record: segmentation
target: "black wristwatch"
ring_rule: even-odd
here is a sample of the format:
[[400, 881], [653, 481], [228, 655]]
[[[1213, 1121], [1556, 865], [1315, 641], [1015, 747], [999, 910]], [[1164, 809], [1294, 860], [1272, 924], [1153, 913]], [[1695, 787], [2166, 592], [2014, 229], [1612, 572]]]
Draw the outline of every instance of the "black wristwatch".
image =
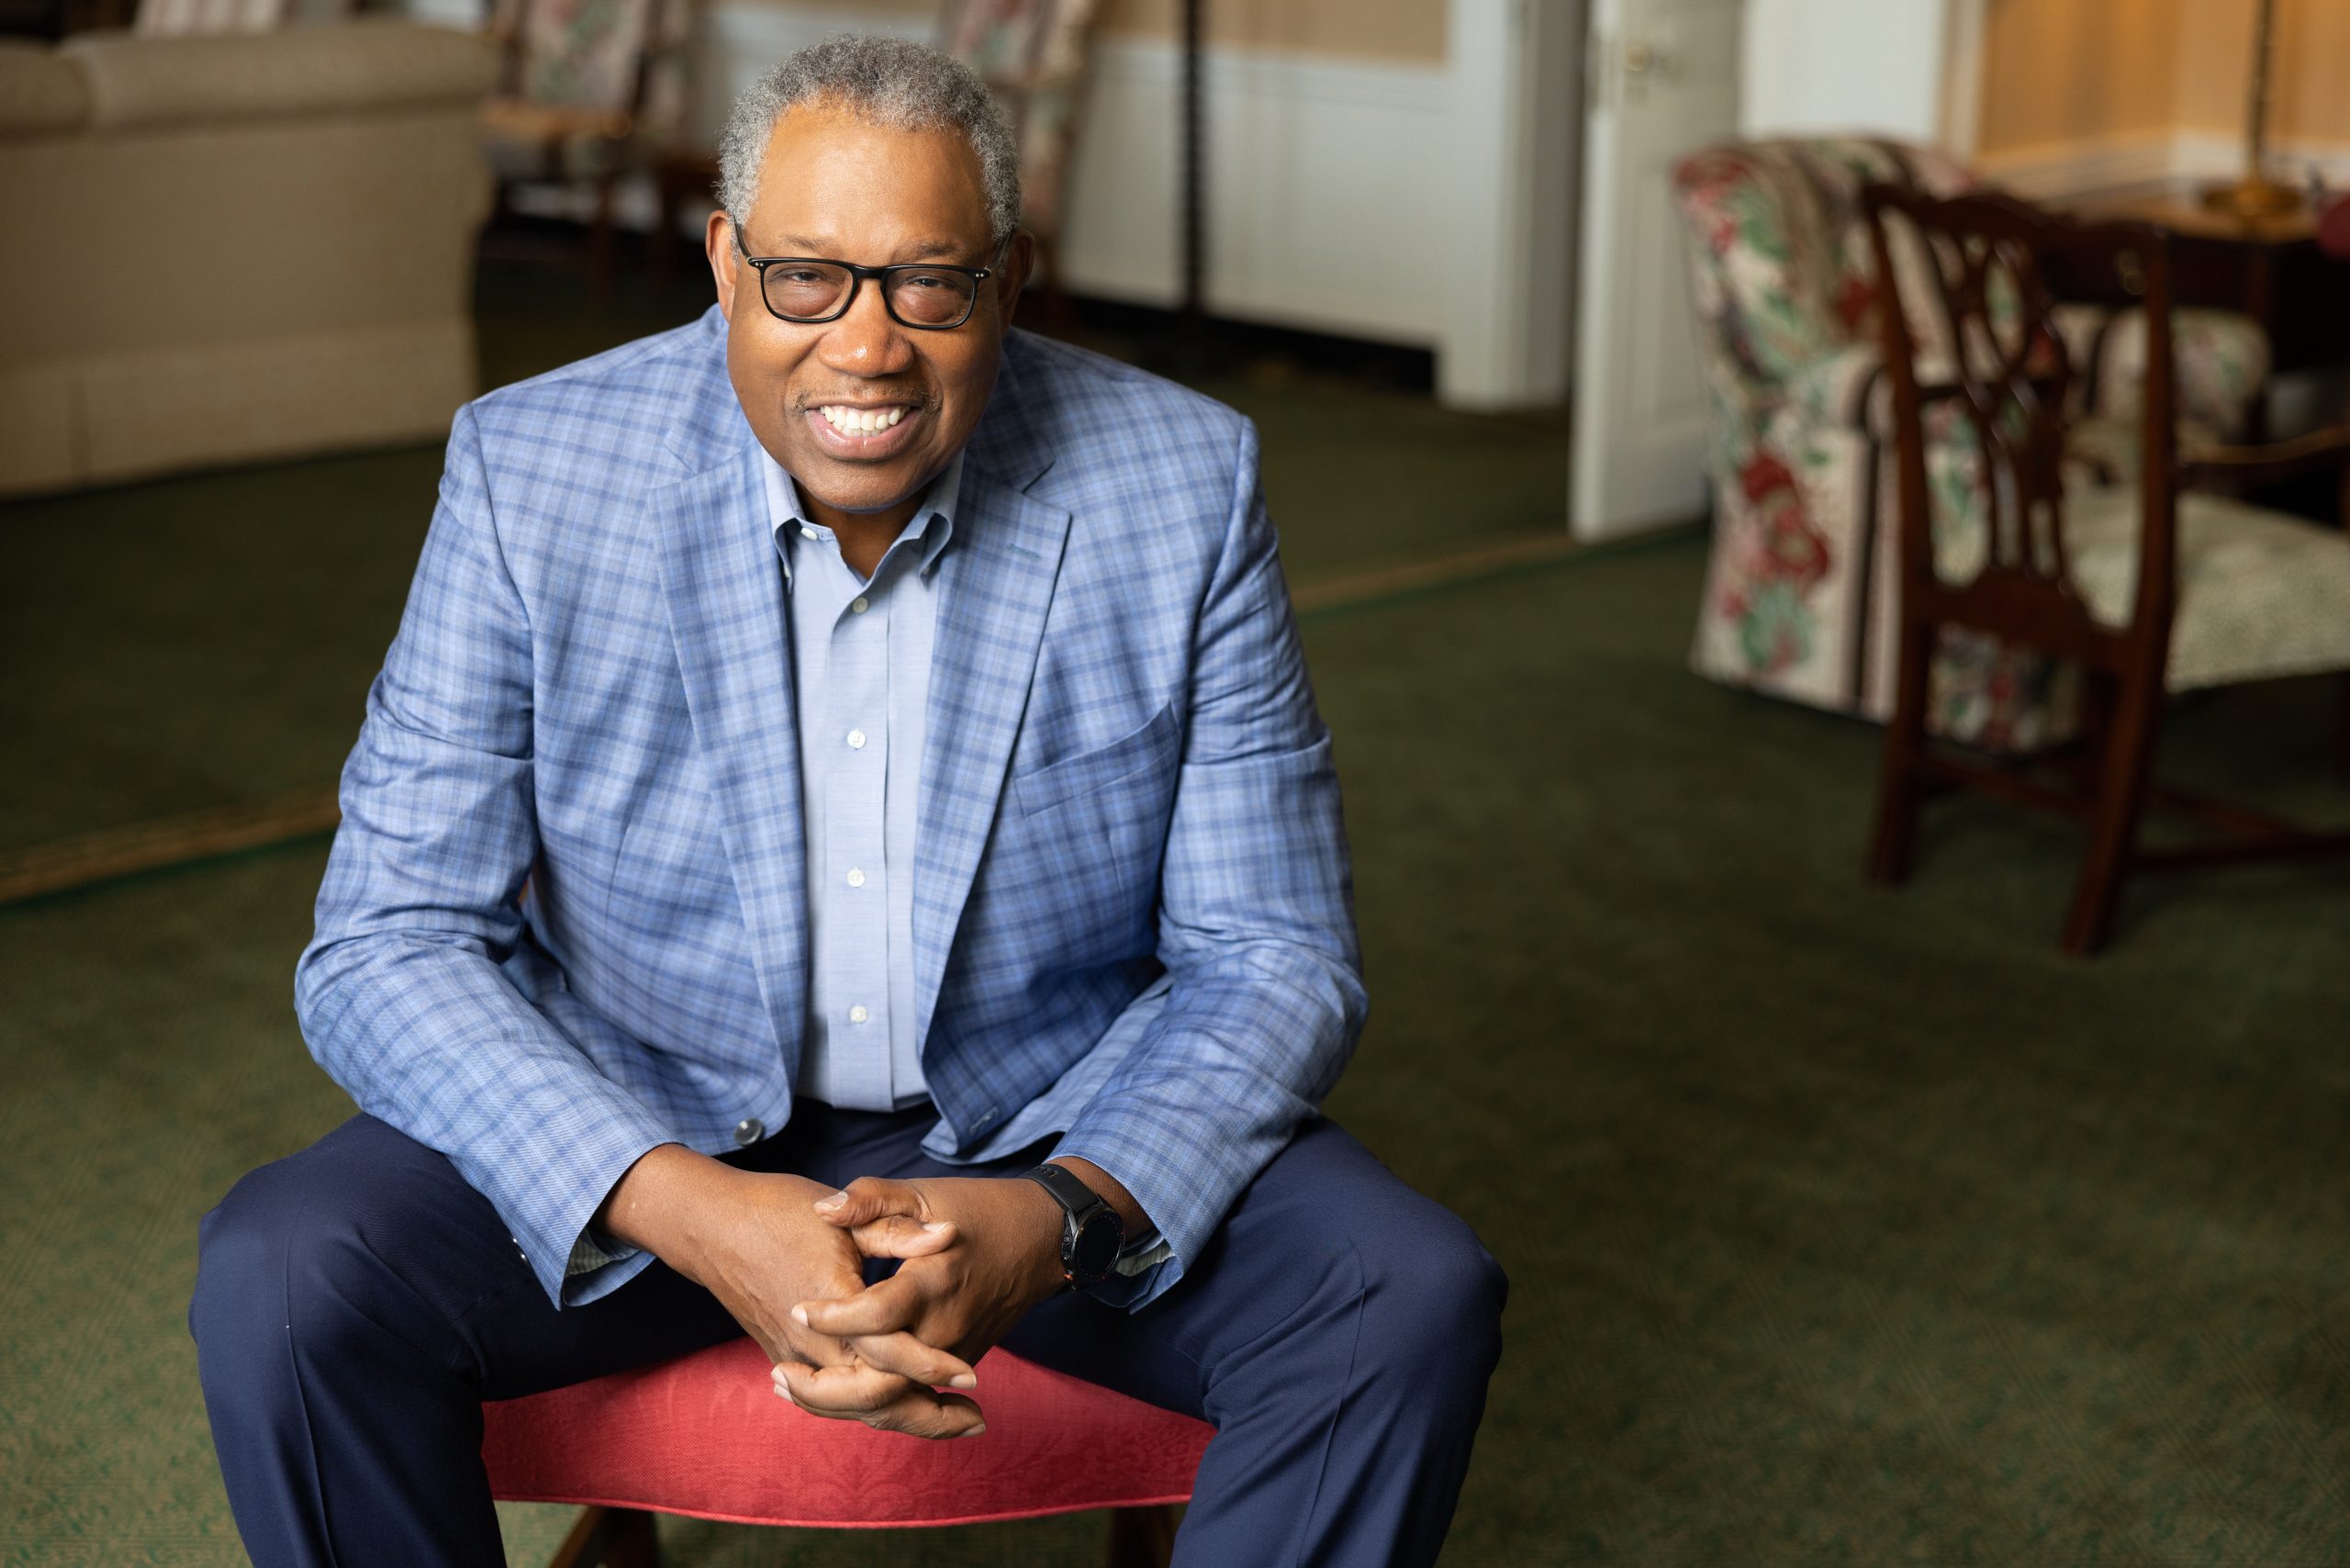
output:
[[1065, 1282], [1071, 1290], [1091, 1289], [1106, 1280], [1125, 1243], [1124, 1226], [1113, 1209], [1080, 1178], [1063, 1167], [1046, 1163], [1019, 1174], [1042, 1185], [1064, 1209], [1064, 1219], [1060, 1256]]

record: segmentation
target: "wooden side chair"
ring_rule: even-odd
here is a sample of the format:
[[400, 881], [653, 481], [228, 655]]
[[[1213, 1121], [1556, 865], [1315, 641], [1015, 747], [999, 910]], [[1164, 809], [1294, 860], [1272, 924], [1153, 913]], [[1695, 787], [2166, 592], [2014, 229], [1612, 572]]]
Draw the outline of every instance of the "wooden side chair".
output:
[[[2066, 954], [2087, 955], [2107, 942], [2123, 878], [2132, 871], [2350, 850], [2350, 834], [2320, 834], [2240, 806], [2153, 788], [2149, 774], [2165, 699], [2187, 689], [2350, 668], [2350, 536], [2225, 497], [2193, 492], [2198, 483], [2265, 477], [2350, 454], [2350, 431], [2333, 430], [2275, 447], [2177, 450], [2170, 236], [2147, 224], [2075, 224], [2000, 195], [1935, 197], [1879, 182], [1863, 195], [1875, 265], [1899, 303], [1880, 312], [1899, 476], [1897, 681], [1867, 868], [1878, 883], [1898, 883], [1909, 871], [1921, 800], [1953, 786], [2085, 818], [2089, 840], [2061, 937]], [[2034, 762], [2002, 763], [1934, 744], [1926, 733], [1934, 652], [1953, 633], [2046, 652], [2077, 670], [2084, 686], [2080, 741]], [[2142, 301], [2148, 323], [2134, 484], [2068, 487], [2066, 410], [2077, 368], [2053, 318], [2057, 296], [2082, 279], [2117, 280]], [[2183, 809], [2210, 831], [2203, 841], [2173, 848], [2141, 844], [2140, 819], [2147, 802]]]
[[659, 1568], [654, 1514], [663, 1512], [731, 1522], [818, 1528], [912, 1528], [1110, 1509], [1110, 1568], [1164, 1568], [1172, 1547], [1176, 1504], [1186, 1501], [1212, 1428], [994, 1350], [979, 1364], [989, 1428], [980, 1436], [934, 1443], [807, 1415], [772, 1394], [766, 1355], [746, 1337], [661, 1364], [485, 1406], [484, 1456], [494, 1495], [501, 1500], [580, 1504], [586, 1506], [551, 1568]]
[[679, 61], [688, 13], [684, 0], [495, 0], [491, 35], [501, 48], [504, 62], [500, 92], [484, 106], [485, 151], [495, 173], [499, 210], [509, 209], [515, 186], [534, 184], [586, 185], [594, 203], [589, 223], [589, 264], [598, 291], [609, 294], [616, 273], [614, 201], [620, 180], [655, 162], [683, 116], [683, 86]]

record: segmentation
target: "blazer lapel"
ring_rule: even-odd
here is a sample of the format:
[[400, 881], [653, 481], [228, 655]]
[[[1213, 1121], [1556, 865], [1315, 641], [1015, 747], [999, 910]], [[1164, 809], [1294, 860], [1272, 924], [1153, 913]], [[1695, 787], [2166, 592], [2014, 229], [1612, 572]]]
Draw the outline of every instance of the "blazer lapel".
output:
[[737, 415], [733, 426], [740, 440], [717, 442], [722, 453], [711, 465], [654, 493], [653, 514], [663, 587], [691, 721], [751, 940], [754, 965], [789, 1079], [796, 1079], [805, 1018], [808, 947], [799, 755], [790, 646], [781, 574], [767, 515], [758, 444]]
[[920, 789], [913, 916], [918, 1040], [926, 1042], [949, 951], [992, 826], [1024, 714], [1071, 515], [1026, 493], [1050, 462], [1031, 444], [1011, 386], [998, 386], [999, 404], [968, 451], [953, 543], [940, 557], [941, 598], [931, 671]]

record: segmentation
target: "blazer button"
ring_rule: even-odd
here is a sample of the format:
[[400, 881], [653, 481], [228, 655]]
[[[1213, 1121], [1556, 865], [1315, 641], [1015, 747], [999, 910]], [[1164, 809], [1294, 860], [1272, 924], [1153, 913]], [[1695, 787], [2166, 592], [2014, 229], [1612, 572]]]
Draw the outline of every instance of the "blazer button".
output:
[[744, 1119], [738, 1123], [733, 1134], [734, 1139], [738, 1146], [746, 1148], [761, 1140], [765, 1135], [765, 1129], [762, 1122], [755, 1117]]

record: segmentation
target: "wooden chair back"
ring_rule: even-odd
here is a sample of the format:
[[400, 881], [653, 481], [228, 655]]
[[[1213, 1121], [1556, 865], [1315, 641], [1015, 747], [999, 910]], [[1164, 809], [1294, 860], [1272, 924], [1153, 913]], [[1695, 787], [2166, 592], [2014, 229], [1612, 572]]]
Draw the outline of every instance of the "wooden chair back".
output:
[[[2126, 670], [2159, 680], [2176, 601], [2177, 465], [2170, 237], [2143, 223], [2077, 223], [1998, 193], [1936, 198], [1899, 185], [1871, 184], [1862, 197], [1887, 307], [1879, 313], [1892, 406], [1898, 489], [1902, 620], [1966, 626], [2118, 674]], [[2080, 375], [2053, 315], [2059, 297], [2119, 287], [2146, 311], [2147, 365], [2139, 414], [2139, 571], [2135, 602], [2127, 626], [2099, 624], [2071, 580], [2066, 529], [2067, 401]], [[1980, 570], [1963, 582], [1948, 576], [1950, 503], [1929, 481], [1927, 420], [1960, 419], [1982, 471], [1964, 492], [1980, 509]]]
[[643, 113], [652, 86], [654, 67], [667, 41], [670, 19], [664, 0], [495, 0], [492, 33], [505, 47], [503, 95], [540, 104], [633, 118]]

